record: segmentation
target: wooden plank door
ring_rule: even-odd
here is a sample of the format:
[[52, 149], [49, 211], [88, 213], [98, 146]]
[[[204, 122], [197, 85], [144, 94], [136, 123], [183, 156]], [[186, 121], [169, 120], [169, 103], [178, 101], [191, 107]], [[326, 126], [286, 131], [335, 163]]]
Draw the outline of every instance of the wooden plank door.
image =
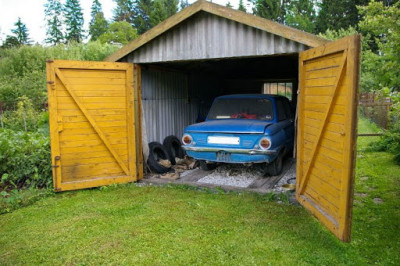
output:
[[297, 200], [342, 241], [350, 241], [351, 219], [352, 213], [356, 140], [360, 46], [360, 35], [353, 35], [301, 53], [299, 63], [299, 70], [300, 82], [298, 104], [299, 111], [298, 122], [297, 149], [297, 183], [296, 194]]
[[126, 63], [117, 63], [51, 60], [47, 62], [47, 81], [50, 122], [50, 131], [54, 190], [58, 191], [71, 190], [134, 181], [141, 177], [142, 173], [139, 163], [141, 159], [136, 140], [137, 131], [135, 127], [136, 114], [134, 106], [135, 94], [134, 81], [134, 65]]

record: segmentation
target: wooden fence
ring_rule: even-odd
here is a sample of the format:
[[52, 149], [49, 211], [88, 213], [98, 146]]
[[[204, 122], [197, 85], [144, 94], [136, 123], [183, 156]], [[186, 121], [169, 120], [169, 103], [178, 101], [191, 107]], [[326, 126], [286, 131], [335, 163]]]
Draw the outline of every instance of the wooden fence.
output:
[[382, 128], [387, 129], [389, 126], [389, 114], [391, 103], [390, 99], [386, 98], [378, 98], [374, 92], [372, 93], [361, 93], [360, 96], [359, 106], [361, 115], [365, 116]]

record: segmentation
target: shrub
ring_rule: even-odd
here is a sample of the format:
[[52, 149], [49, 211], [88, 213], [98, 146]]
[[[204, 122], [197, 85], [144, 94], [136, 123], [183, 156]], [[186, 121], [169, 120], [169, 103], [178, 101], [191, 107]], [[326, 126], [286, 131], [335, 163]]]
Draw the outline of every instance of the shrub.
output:
[[0, 129], [0, 186], [7, 188], [38, 187], [36, 188], [50, 187], [52, 183], [51, 172], [51, 168], [50, 145], [49, 136], [38, 132], [33, 132], [15, 131], [7, 129]]

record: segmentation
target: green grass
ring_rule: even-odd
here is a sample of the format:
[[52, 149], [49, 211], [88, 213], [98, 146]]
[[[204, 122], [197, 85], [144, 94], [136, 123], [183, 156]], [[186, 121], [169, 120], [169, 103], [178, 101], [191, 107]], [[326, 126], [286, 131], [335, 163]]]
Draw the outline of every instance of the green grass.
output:
[[[186, 264], [254, 264], [303, 265], [307, 264], [330, 265], [342, 264], [361, 265], [369, 264], [400, 265], [400, 199], [399, 190], [400, 167], [393, 164], [390, 154], [364, 151], [369, 139], [358, 142], [356, 190], [353, 219], [352, 240], [350, 244], [341, 243], [300, 206], [281, 204], [270, 200], [269, 196], [241, 193], [226, 194], [195, 190], [184, 187], [140, 187], [134, 184], [62, 193], [40, 200], [30, 206], [19, 209], [11, 213], [0, 215], [0, 264]], [[361, 120], [359, 130], [371, 130], [366, 120]]]

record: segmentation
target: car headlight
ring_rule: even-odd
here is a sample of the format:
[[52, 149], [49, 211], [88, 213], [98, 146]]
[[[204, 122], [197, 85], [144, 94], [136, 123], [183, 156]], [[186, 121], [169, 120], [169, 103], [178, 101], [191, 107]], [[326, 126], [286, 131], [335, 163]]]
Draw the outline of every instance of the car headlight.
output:
[[260, 148], [265, 150], [270, 148], [271, 147], [271, 143], [270, 139], [266, 138], [262, 138], [259, 143]]
[[182, 138], [182, 142], [184, 145], [188, 145], [191, 144], [193, 139], [192, 138], [189, 134], [184, 134]]

